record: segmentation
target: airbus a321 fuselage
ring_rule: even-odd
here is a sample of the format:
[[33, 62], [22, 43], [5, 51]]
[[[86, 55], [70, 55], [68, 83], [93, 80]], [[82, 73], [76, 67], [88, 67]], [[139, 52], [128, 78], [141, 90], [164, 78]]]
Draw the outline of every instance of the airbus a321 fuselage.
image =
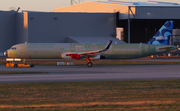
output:
[[[64, 43], [25, 43], [27, 44], [22, 44], [14, 45], [11, 49], [7, 50], [7, 51], [5, 55], [10, 58], [32, 59], [81, 59], [86, 58], [89, 64], [91, 58], [92, 59], [125, 59], [138, 58], [156, 54], [161, 53], [172, 50], [176, 48], [175, 46], [167, 45], [159, 45], [139, 44], [111, 44], [109, 49], [106, 51], [98, 53], [100, 50], [104, 49], [106, 45], [104, 44], [82, 44]], [[94, 52], [91, 54], [89, 54], [85, 52]], [[92, 51], [97, 50], [97, 53]], [[89, 61], [88, 59], [89, 56]]]
[[[88, 67], [92, 67], [91, 59], [127, 59], [138, 58], [156, 54], [176, 49], [176, 47], [171, 45], [165, 45], [160, 43], [167, 43], [171, 35], [173, 25], [173, 21], [167, 21], [160, 30], [160, 32], [163, 27], [163, 31], [166, 28], [164, 36], [161, 32], [160, 35], [152, 38], [155, 38], [146, 44], [115, 44], [110, 41], [107, 45], [105, 44], [89, 44], [69, 43], [26, 43], [18, 44], [13, 46], [8, 50], [4, 52], [4, 55], [10, 58], [32, 59], [86, 59], [88, 62]], [[162, 36], [163, 40], [158, 39], [160, 38], [159, 36]], [[155, 43], [157, 44], [153, 44], [153, 42]]]

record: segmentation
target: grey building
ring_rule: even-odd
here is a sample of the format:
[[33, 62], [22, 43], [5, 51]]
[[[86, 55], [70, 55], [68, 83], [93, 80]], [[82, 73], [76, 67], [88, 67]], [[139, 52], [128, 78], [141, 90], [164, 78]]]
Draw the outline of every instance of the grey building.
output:
[[[76, 37], [86, 37], [86, 41], [88, 39], [94, 39], [94, 42], [96, 42], [96, 38], [101, 37], [115, 37], [116, 33], [116, 14], [112, 13], [74, 13], [54, 12], [49, 13], [43, 12], [26, 12], [28, 15], [27, 20], [28, 24], [26, 33], [27, 41], [27, 42], [34, 43], [46, 43], [44, 42], [53, 43], [71, 42], [75, 41], [78, 42], [78, 38]], [[70, 37], [75, 40], [70, 41]]]
[[[114, 42], [121, 43], [125, 43], [115, 38], [116, 34], [116, 14], [114, 13], [75, 13], [53, 12], [24, 12], [18, 13], [14, 11], [4, 12], [3, 10], [2, 12], [0, 12], [1, 16], [0, 17], [1, 25], [0, 42], [2, 46], [1, 48], [0, 46], [0, 52], [3, 52], [9, 48], [13, 45], [20, 43], [28, 42], [31, 43], [67, 43], [65, 42], [74, 43], [107, 43], [109, 39], [113, 39]], [[83, 41], [80, 39], [84, 39]]]
[[8, 49], [6, 48], [10, 48], [12, 45], [16, 44], [16, 12], [14, 11], [0, 11], [0, 53], [6, 50]]

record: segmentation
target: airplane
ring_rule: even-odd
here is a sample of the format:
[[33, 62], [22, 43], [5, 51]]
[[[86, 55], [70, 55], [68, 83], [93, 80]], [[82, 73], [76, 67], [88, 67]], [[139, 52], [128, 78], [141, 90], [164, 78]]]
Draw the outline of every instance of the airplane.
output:
[[176, 46], [170, 45], [167, 44], [171, 35], [172, 30], [174, 21], [167, 21], [160, 29], [158, 32], [148, 43], [144, 44], [115, 44], [110, 40], [108, 44], [97, 44], [71, 43], [23, 43], [12, 46], [10, 49], [4, 52], [4, 55], [9, 58], [33, 59], [86, 59], [88, 63], [87, 64], [88, 67], [92, 67], [92, 63], [91, 60], [94, 59], [130, 59], [143, 57], [161, 53], [176, 49]]

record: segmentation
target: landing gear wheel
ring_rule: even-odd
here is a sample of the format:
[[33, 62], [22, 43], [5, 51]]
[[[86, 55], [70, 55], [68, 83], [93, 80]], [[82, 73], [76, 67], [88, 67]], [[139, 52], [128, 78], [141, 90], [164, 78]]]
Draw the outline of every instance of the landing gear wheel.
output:
[[87, 65], [88, 67], [92, 67], [92, 63], [90, 62], [88, 62]]
[[19, 66], [16, 64], [14, 64], [14, 67], [17, 68]]

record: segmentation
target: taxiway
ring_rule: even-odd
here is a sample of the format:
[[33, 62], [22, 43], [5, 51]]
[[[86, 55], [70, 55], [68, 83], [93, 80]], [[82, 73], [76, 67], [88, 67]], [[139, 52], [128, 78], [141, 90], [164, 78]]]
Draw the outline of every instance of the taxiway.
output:
[[98, 66], [91, 67], [83, 66], [36, 66], [32, 68], [8, 68], [3, 65], [0, 65], [0, 71], [4, 71], [29, 72], [27, 71], [36, 72], [43, 72], [45, 73], [35, 74], [0, 74], [0, 83], [20, 83], [41, 82], [62, 82], [81, 81], [99, 81], [128, 80], [151, 80], [172, 79], [180, 79], [180, 65], [128, 65]]

